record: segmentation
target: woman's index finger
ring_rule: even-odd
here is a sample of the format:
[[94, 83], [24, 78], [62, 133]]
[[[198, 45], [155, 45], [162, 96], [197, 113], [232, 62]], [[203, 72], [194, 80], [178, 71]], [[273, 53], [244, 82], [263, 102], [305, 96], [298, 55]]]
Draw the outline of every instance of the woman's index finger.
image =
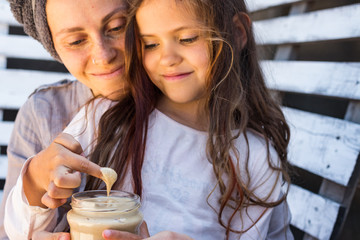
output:
[[70, 168], [74, 170], [88, 174], [95, 177], [100, 178], [102, 177], [101, 167], [98, 165], [92, 162], [86, 158], [80, 155], [74, 154], [77, 155], [75, 158], [68, 159], [68, 160], [65, 165]]

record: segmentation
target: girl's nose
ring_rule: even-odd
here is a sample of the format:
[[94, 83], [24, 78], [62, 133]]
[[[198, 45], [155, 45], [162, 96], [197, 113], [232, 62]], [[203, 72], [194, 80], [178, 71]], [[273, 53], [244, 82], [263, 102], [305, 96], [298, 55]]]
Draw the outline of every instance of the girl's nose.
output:
[[113, 47], [111, 43], [103, 39], [100, 40], [94, 43], [92, 51], [92, 58], [91, 60], [93, 64], [98, 65], [105, 65], [111, 63], [116, 57], [117, 51], [115, 47]]
[[178, 52], [175, 46], [163, 46], [161, 54], [160, 63], [163, 66], [167, 66], [167, 67], [171, 66], [175, 66], [180, 63], [181, 63], [182, 59], [181, 55]]

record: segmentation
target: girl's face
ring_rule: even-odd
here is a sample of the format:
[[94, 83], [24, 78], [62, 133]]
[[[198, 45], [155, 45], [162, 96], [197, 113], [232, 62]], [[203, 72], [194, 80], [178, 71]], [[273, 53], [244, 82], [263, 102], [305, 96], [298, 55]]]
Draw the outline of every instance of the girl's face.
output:
[[163, 92], [164, 96], [162, 103], [167, 102], [171, 105], [192, 106], [205, 98], [206, 77], [209, 66], [209, 56], [208, 43], [205, 39], [204, 31], [200, 31], [201, 26], [194, 15], [184, 8], [181, 2], [176, 3], [175, 0], [144, 0], [136, 14], [136, 19], [139, 29], [142, 45], [142, 54], [144, 67], [152, 82]]
[[124, 70], [124, 32], [126, 12], [125, 0], [89, 0], [85, 1], [69, 0], [48, 0], [46, 7], [48, 24], [51, 32], [55, 48], [62, 61], [72, 75], [85, 85], [92, 89], [95, 96], [100, 94], [106, 96], [115, 91], [124, 88], [123, 74]]

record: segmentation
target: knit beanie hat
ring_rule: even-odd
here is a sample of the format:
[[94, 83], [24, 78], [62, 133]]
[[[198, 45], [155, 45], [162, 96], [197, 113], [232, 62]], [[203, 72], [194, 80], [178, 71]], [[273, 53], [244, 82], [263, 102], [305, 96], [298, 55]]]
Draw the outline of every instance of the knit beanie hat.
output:
[[11, 10], [15, 18], [19, 23], [23, 25], [25, 33], [29, 35], [40, 42], [44, 47], [51, 55], [53, 57], [60, 62], [61, 62], [60, 58], [55, 50], [47, 20], [46, 11], [46, 0], [9, 0]]

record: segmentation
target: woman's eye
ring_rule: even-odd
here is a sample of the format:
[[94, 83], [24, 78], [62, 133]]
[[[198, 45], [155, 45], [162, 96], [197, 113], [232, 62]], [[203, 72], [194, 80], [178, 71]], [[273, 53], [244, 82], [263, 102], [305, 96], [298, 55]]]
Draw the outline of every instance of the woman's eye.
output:
[[122, 31], [124, 27], [123, 25], [113, 28], [112, 28], [108, 31], [111, 33]]
[[180, 39], [180, 42], [184, 44], [189, 44], [194, 42], [198, 40], [199, 36], [193, 36], [195, 37], [188, 38], [184, 38]]
[[70, 46], [76, 46], [81, 44], [84, 40], [82, 39], [80, 40], [74, 41], [69, 43]]
[[156, 48], [159, 44], [154, 43], [152, 44], [144, 44], [144, 49], [147, 50], [151, 50]]

